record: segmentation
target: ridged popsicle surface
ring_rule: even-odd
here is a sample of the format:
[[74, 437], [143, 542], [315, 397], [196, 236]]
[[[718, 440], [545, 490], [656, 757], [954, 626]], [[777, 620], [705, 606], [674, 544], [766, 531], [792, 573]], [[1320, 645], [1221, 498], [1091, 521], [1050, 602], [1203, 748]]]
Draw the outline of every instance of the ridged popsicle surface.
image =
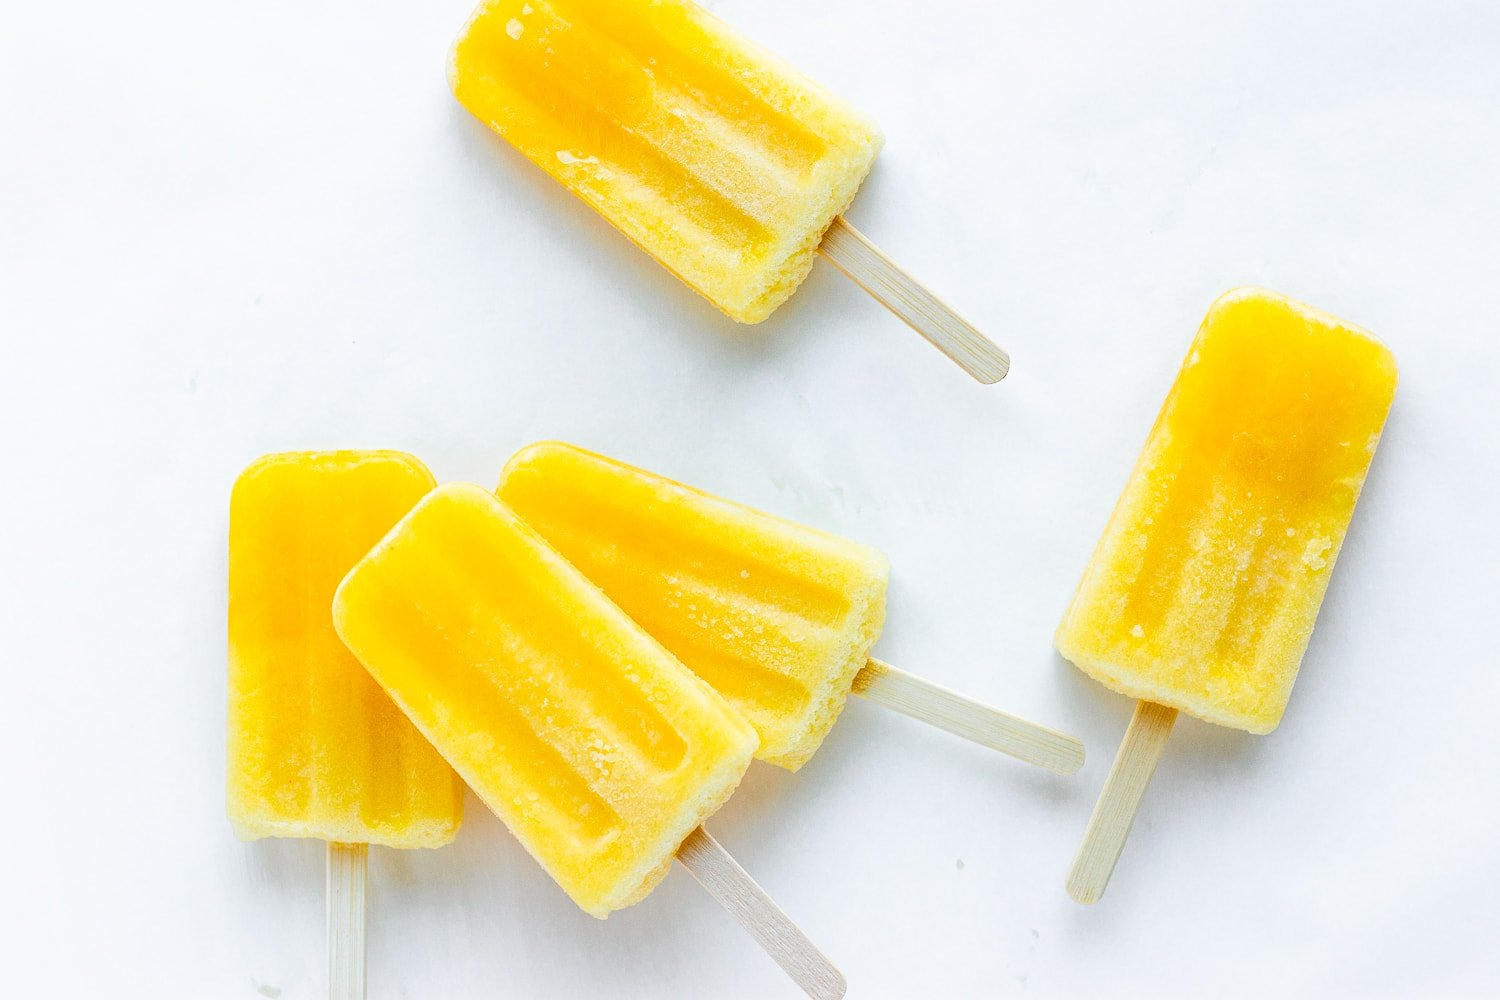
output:
[[779, 59], [751, 44], [702, 8], [686, 0], [488, 0], [475, 11], [453, 50], [449, 78], [456, 97], [467, 109], [720, 309], [740, 322], [760, 322], [790, 295], [807, 273], [825, 229], [850, 203], [881, 147], [880, 134], [868, 119]]
[[757, 742], [750, 725], [641, 629], [490, 493], [476, 486], [448, 485], [430, 494], [344, 579], [334, 604], [338, 632], [362, 663], [483, 800], [582, 908], [598, 917], [640, 899], [663, 876], [682, 840], [732, 792], [748, 766]]
[[437, 847], [452, 840], [462, 819], [462, 785], [454, 772], [351, 655], [333, 630], [332, 596], [345, 573], [434, 486], [430, 473], [414, 457], [394, 452], [343, 452], [269, 454], [249, 467], [237, 481], [231, 498], [229, 571], [228, 812], [240, 837], [287, 836], [402, 847]]
[[872, 548], [748, 508], [567, 444], [545, 441], [523, 449], [507, 464], [498, 490], [500, 497], [639, 623], [750, 720], [761, 737], [761, 758], [794, 771], [812, 756], [839, 715], [856, 673], [864, 664], [883, 624], [889, 564]]
[[1058, 651], [1092, 676], [1122, 693], [1172, 707], [1216, 723], [1262, 734], [1274, 730], [1283, 713], [1394, 395], [1398, 375], [1392, 354], [1368, 333], [1264, 289], [1241, 289], [1219, 298], [1204, 321], [1055, 637]]

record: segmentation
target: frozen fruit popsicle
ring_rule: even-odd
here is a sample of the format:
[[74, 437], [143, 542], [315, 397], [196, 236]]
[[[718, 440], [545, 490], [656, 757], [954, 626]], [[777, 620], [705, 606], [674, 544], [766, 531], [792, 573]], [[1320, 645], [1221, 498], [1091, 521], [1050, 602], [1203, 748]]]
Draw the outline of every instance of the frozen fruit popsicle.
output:
[[497, 494], [646, 630], [750, 719], [761, 739], [760, 757], [794, 772], [814, 754], [839, 715], [851, 690], [980, 742], [1068, 774], [1082, 765], [1082, 747], [1077, 741], [959, 697], [868, 657], [883, 625], [888, 572], [886, 558], [872, 548], [745, 507], [568, 444], [545, 441], [520, 450], [505, 467]]
[[[431, 492], [345, 577], [332, 604], [336, 631], [367, 670], [582, 910], [599, 917], [640, 900], [663, 878], [675, 853], [704, 849], [706, 835], [696, 829], [737, 787], [758, 745], [753, 728], [716, 693], [687, 670], [490, 493], [478, 487], [452, 484]], [[811, 979], [818, 995], [830, 995], [841, 980], [824, 959]], [[822, 959], [802, 938], [800, 952]]]
[[329, 609], [336, 586], [351, 566], [434, 485], [430, 474], [414, 457], [389, 451], [272, 454], [253, 463], [239, 478], [232, 492], [229, 537], [228, 814], [240, 838], [307, 837], [329, 841], [330, 991], [337, 996], [362, 995], [365, 844], [403, 848], [436, 847], [451, 842], [461, 821], [462, 786], [457, 776], [353, 658], [335, 633]]
[[782, 61], [753, 45], [690, 0], [485, 0], [474, 13], [453, 49], [449, 76], [455, 95], [465, 107], [700, 294], [738, 322], [759, 323], [792, 294], [820, 251], [983, 382], [999, 381], [1009, 367], [1002, 352], [894, 265], [841, 219], [882, 145], [879, 132], [868, 119]]
[[1141, 701], [1069, 881], [1070, 893], [1088, 903], [1101, 895], [1177, 712], [1262, 735], [1273, 730], [1281, 718], [1394, 394], [1398, 374], [1391, 352], [1368, 334], [1314, 309], [1261, 289], [1239, 289], [1219, 298], [1205, 319], [1055, 637], [1059, 652], [1101, 683]]

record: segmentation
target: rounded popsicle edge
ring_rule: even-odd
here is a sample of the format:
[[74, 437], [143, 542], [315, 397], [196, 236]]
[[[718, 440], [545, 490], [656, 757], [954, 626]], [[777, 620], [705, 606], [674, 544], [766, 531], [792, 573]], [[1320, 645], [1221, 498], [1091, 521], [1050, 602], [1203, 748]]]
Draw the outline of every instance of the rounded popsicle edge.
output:
[[1009, 355], [892, 260], [840, 215], [835, 218], [817, 249], [827, 260], [982, 384], [994, 384], [1005, 378], [1011, 368]]

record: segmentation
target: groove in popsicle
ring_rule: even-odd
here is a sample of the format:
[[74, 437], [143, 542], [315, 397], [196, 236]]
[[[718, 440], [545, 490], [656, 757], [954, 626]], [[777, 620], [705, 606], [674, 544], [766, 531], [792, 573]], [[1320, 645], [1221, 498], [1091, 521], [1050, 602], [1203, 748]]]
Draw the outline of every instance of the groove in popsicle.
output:
[[[502, 543], [490, 533], [466, 531], [464, 523], [451, 538], [437, 540], [433, 549], [449, 555], [435, 575], [456, 607], [465, 597], [492, 620], [470, 638], [495, 644], [495, 655], [511, 658], [513, 669], [492, 672], [495, 685], [540, 729], [555, 724], [570, 732], [587, 732], [603, 721], [612, 732], [597, 736], [601, 745], [630, 746], [654, 767], [670, 771], [680, 764], [687, 749], [682, 737], [637, 683], [625, 675], [630, 665], [600, 654], [602, 636], [580, 630], [576, 613], [554, 579], [538, 579], [538, 571], [550, 577], [568, 566], [557, 556], [555, 565], [538, 566], [531, 553], [519, 553], [509, 538]], [[550, 636], [547, 648], [536, 646], [525, 637], [539, 633]], [[434, 521], [427, 529], [435, 533], [451, 526]], [[578, 761], [592, 771], [594, 762]]]
[[408, 843], [413, 839], [441, 842], [456, 815], [458, 790], [456, 777], [400, 715], [335, 634], [328, 609], [340, 578], [431, 481], [425, 472], [388, 453], [329, 452], [268, 455], [254, 463], [237, 479], [231, 503], [229, 800], [231, 816], [247, 830]]
[[[309, 640], [312, 634], [311, 612], [320, 605], [317, 585], [310, 573], [291, 573], [288, 582], [296, 597], [288, 608], [288, 614], [298, 619], [285, 634], [290, 641], [284, 653], [300, 664], [295, 674], [301, 679], [306, 694], [297, 701], [303, 712], [295, 732], [304, 749], [295, 759], [301, 761], [297, 784], [301, 785], [309, 816], [333, 811], [331, 800], [337, 785], [328, 781], [329, 762], [325, 759], [329, 743], [325, 720], [337, 717], [337, 708], [331, 717], [320, 701], [326, 664], [320, 662], [330, 651]], [[290, 543], [286, 564], [290, 567], [306, 564], [305, 552], [315, 551], [318, 526], [314, 523], [314, 511], [318, 510], [317, 498], [308, 479], [298, 476], [286, 476], [282, 487], [294, 524], [287, 533]]]
[[[573, 133], [556, 148], [574, 148], [604, 160], [612, 172], [624, 171], [647, 191], [660, 185], [662, 177], [675, 177], [679, 184], [669, 202], [698, 229], [720, 240], [752, 245], [765, 243], [771, 236], [770, 219], [759, 219], [746, 211], [740, 196], [726, 190], [717, 175], [721, 164], [700, 167], [678, 157], [663, 135], [652, 135], [650, 117], [627, 123], [616, 120], [603, 103], [634, 98], [643, 113], [654, 113], [655, 83], [624, 56], [614, 55], [560, 21], [544, 27], [537, 25], [537, 41], [530, 45], [525, 35], [514, 43], [495, 38], [494, 46], [508, 45], [508, 58], [494, 62], [494, 70], [507, 88], [539, 109], [561, 133]], [[519, 135], [522, 147], [547, 170], [556, 173], [557, 164], [549, 161], [555, 150], [529, 147]]]
[[[1192, 441], [1177, 439], [1151, 456], [1156, 467], [1176, 467], [1171, 477], [1160, 477], [1161, 484], [1152, 496], [1132, 499], [1131, 509], [1148, 503], [1150, 522], [1177, 528], [1152, 533], [1136, 559], [1120, 623], [1134, 638], [1160, 648], [1180, 647], [1200, 650], [1200, 655], [1180, 664], [1180, 669], [1211, 674], [1217, 682], [1230, 683], [1234, 674], [1260, 663], [1262, 644], [1286, 638], [1267, 634], [1265, 623], [1284, 619], [1277, 610], [1296, 597], [1294, 590], [1275, 585], [1288, 561], [1284, 544], [1285, 518], [1251, 517], [1244, 509], [1243, 488], [1218, 475], [1208, 463], [1178, 463], [1179, 449], [1196, 447]], [[1118, 551], [1104, 564], [1121, 573], [1125, 566]], [[1233, 580], [1227, 588], [1212, 581]]]
[[[724, 551], [704, 553], [696, 538], [691, 540], [698, 555], [688, 556], [686, 547], [667, 544], [655, 551], [650, 540], [624, 530], [604, 541], [586, 527], [549, 520], [533, 521], [551, 542], [636, 618], [668, 603], [676, 614], [706, 622], [743, 622], [734, 629], [750, 629], [749, 634], [726, 633], [715, 636], [718, 641], [787, 635], [793, 645], [834, 635], [846, 627], [853, 607], [846, 592], [808, 584], [803, 587], [778, 564]], [[762, 597], [748, 591], [752, 588], [772, 593]], [[735, 580], [742, 581], [744, 589], [732, 589]]]
[[[381, 678], [398, 698], [426, 691], [422, 702], [413, 704], [415, 720], [431, 716], [442, 733], [438, 742], [463, 749], [450, 755], [450, 762], [476, 790], [491, 783], [476, 778], [475, 766], [510, 774], [509, 784], [525, 801], [486, 803], [503, 815], [520, 808], [534, 815], [546, 814], [548, 826], [568, 832], [579, 841], [596, 842], [608, 836], [620, 820], [611, 805], [595, 791], [584, 772], [557, 747], [556, 736], [534, 725], [511, 699], [509, 687], [497, 683], [494, 670], [477, 670], [470, 636], [445, 635], [429, 610], [449, 598], [411, 583], [378, 596], [378, 609], [385, 634], [400, 642], [401, 664], [390, 658]], [[434, 635], [441, 635], [445, 651], [436, 655], [432, 647]], [[422, 575], [426, 577], [444, 567], [430, 564]]]
[[[746, 631], [762, 648], [752, 655], [739, 650], [731, 637], [705, 627], [699, 635], [680, 627], [682, 608], [669, 606], [651, 594], [641, 594], [633, 583], [643, 575], [671, 572], [667, 563], [657, 567], [628, 551], [607, 563], [593, 561], [594, 552], [573, 547], [563, 532], [547, 527], [547, 535], [565, 555], [619, 604], [621, 608], [687, 666], [727, 698], [741, 703], [743, 709], [777, 714], [803, 711], [812, 692], [799, 680], [765, 663], [794, 662], [792, 656], [766, 650], [767, 645], [785, 646], [787, 654], [794, 653], [794, 645], [778, 637], [774, 626], [755, 635], [753, 624]], [[704, 583], [698, 592], [685, 591], [680, 602], [699, 607], [704, 621], [712, 621], [714, 609], [725, 607]], [[830, 630], [808, 621], [804, 633], [813, 637]], [[631, 567], [622, 574], [617, 565]]]
[[[581, 483], [576, 464], [562, 467], [574, 478], [568, 489], [550, 487], [546, 471], [529, 477], [523, 468], [507, 476], [500, 494], [576, 563], [652, 567], [635, 573], [640, 576], [658, 572], [707, 581], [745, 580], [747, 588], [774, 592], [774, 606], [822, 626], [837, 627], [851, 611], [845, 582], [825, 579], [827, 570], [817, 565], [819, 553], [811, 553], [807, 564], [788, 564], [784, 551], [764, 551], [752, 538], [760, 525], [751, 524], [740, 531], [725, 531], [725, 522], [746, 518], [746, 511], [726, 504], [722, 516], [701, 512], [667, 494], [632, 481], [631, 474], [596, 467], [586, 470], [598, 476], [598, 486]], [[827, 536], [782, 522], [768, 522], [766, 527], [797, 539], [815, 549]], [[692, 491], [697, 502], [723, 503], [709, 494]]]
[[751, 132], [765, 151], [782, 154], [785, 169], [802, 174], [828, 151], [828, 141], [801, 121], [775, 105], [773, 95], [753, 86], [765, 79], [758, 66], [725, 49], [704, 28], [698, 11], [662, 4], [648, 18], [633, 14], [629, 7], [610, 0], [550, 0], [544, 5], [555, 13], [560, 6], [579, 10], [578, 17], [570, 19], [575, 28], [580, 20], [611, 41], [626, 58], [649, 66], [656, 78], [683, 89], [702, 108], [709, 109], [735, 133]]
[[[786, 670], [766, 664], [794, 664], [806, 658], [806, 650], [829, 646], [847, 630], [849, 601], [813, 619], [745, 593], [726, 591], [723, 584], [683, 572], [680, 564], [641, 551], [628, 542], [605, 550], [593, 547], [575, 531], [567, 531], [548, 524], [539, 526], [561, 551], [665, 647], [722, 693], [777, 713], [801, 711], [812, 694], [809, 685]], [[702, 626], [696, 629], [683, 626], [683, 617]], [[648, 589], [641, 581], [663, 581]]]
[[748, 716], [792, 717], [806, 710], [812, 691], [802, 680], [774, 667], [769, 667], [762, 661], [717, 645], [709, 637], [696, 637], [680, 631], [662, 631], [662, 642], [681, 662]]
[[[676, 159], [645, 134], [621, 126], [587, 103], [587, 94], [572, 86], [558, 87], [559, 93], [544, 92], [525, 74], [506, 98], [514, 116], [523, 100], [537, 117], [553, 119], [550, 141], [511, 129], [506, 119], [491, 119], [489, 123], [537, 164], [561, 180], [644, 247], [645, 230], [633, 231], [632, 217], [641, 214], [641, 205], [649, 203], [660, 218], [673, 220], [694, 245], [761, 246], [768, 240], [771, 230], [704, 177]], [[556, 121], [570, 116], [558, 108], [569, 107], [573, 119], [588, 119], [563, 129]], [[558, 152], [576, 158], [565, 163], [557, 157]], [[594, 164], [591, 170], [576, 169], [579, 164]]]

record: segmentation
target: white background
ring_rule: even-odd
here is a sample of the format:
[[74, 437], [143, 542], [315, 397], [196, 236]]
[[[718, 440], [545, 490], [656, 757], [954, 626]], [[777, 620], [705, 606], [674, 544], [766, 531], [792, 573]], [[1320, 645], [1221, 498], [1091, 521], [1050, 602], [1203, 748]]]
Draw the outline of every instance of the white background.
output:
[[[854, 700], [816, 759], [795, 777], [759, 764], [710, 827], [847, 973], [852, 997], [1476, 995], [1496, 978], [1500, 672], [1496, 666], [1497, 272], [1500, 256], [1500, 7], [1476, 3], [719, 0], [718, 13], [873, 114], [889, 142], [850, 219], [1014, 352], [1014, 374], [995, 388], [975, 384], [826, 265], [764, 326], [733, 326], [465, 114], [446, 93], [443, 62], [469, 0], [8, 3], [0, 28], [0, 397], [0, 643], [4, 643], [2, 979], [15, 996], [316, 997], [322, 989], [322, 844], [235, 841], [222, 811], [226, 502], [236, 471], [266, 450], [389, 446], [420, 454], [442, 478], [492, 483], [509, 453], [537, 437], [568, 439], [886, 550], [895, 570], [883, 658], [1084, 739], [1090, 760], [1080, 776], [1058, 779]], [[1063, 876], [1132, 707], [1054, 655], [1049, 638], [1200, 317], [1215, 295], [1244, 282], [1269, 285], [1376, 331], [1399, 357], [1403, 384], [1284, 725], [1268, 738], [1182, 721], [1106, 898], [1087, 910], [1065, 897]], [[778, 997], [795, 991], [683, 872], [607, 923], [583, 916], [474, 800], [456, 845], [433, 853], [373, 852], [370, 920], [372, 997]]]

